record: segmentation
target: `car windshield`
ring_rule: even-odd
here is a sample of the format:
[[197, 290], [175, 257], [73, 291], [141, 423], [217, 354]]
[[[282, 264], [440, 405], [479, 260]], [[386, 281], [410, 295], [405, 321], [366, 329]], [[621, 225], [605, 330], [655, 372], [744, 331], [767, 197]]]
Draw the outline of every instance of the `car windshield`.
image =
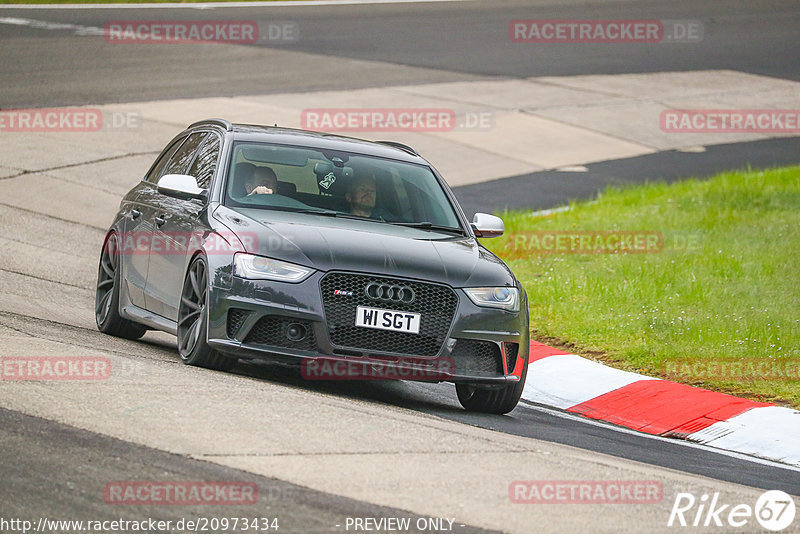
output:
[[275, 210], [301, 211], [322, 216], [351, 217], [378, 222], [414, 226], [425, 229], [460, 230], [459, 220], [450, 201], [430, 168], [426, 166], [351, 153], [326, 151], [261, 143], [239, 142], [234, 145], [225, 194], [225, 204], [229, 206]]

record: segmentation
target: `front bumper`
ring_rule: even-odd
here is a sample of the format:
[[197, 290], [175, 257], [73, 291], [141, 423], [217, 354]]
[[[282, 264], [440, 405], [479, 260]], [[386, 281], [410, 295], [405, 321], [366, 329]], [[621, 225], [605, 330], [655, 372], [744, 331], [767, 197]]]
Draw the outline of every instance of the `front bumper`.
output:
[[[330, 379], [382, 378], [437, 382], [443, 381], [501, 386], [519, 381], [528, 358], [528, 320], [526, 295], [521, 291], [520, 312], [513, 312], [476, 306], [460, 289], [452, 289], [458, 298], [452, 320], [436, 354], [398, 354], [372, 348], [368, 349], [341, 346], [332, 342], [321, 290], [321, 280], [327, 273], [315, 272], [311, 277], [297, 284], [266, 281], [246, 280], [229, 275], [217, 278], [221, 283], [212, 285], [209, 307], [208, 343], [221, 352], [243, 359], [262, 359], [300, 365], [305, 374], [312, 369], [346, 369], [347, 376], [330, 375]], [[329, 375], [323, 374], [306, 377], [322, 379]], [[367, 373], [359, 378], [358, 372]]]

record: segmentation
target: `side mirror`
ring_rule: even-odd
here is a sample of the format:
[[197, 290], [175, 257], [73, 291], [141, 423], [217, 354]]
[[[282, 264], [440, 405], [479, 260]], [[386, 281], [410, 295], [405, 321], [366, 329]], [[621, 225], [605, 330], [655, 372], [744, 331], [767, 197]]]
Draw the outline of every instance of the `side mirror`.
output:
[[196, 178], [190, 175], [172, 174], [168, 174], [161, 177], [157, 184], [157, 189], [159, 193], [172, 197], [182, 199], [198, 199], [205, 200], [207, 195], [206, 191], [198, 186]]
[[487, 238], [498, 237], [504, 233], [505, 227], [502, 219], [493, 215], [482, 213], [475, 213], [471, 226], [474, 232], [477, 237]]

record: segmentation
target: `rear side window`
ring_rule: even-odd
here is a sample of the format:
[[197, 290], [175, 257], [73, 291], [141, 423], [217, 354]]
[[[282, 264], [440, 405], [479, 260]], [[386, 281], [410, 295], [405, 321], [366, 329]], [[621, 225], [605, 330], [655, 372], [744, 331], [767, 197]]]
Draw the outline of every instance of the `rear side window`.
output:
[[174, 154], [170, 161], [164, 174], [187, 174], [197, 149], [207, 134], [207, 131], [190, 135], [187, 139]]
[[204, 189], [208, 189], [217, 166], [220, 148], [220, 143], [219, 139], [216, 135], [210, 134], [204, 145], [198, 152], [193, 164], [188, 174], [194, 176], [197, 180], [199, 187]]
[[162, 153], [153, 165], [145, 178], [146, 182], [156, 183], [162, 175], [166, 165], [172, 156], [186, 138], [182, 137], [176, 141], [165, 150]]

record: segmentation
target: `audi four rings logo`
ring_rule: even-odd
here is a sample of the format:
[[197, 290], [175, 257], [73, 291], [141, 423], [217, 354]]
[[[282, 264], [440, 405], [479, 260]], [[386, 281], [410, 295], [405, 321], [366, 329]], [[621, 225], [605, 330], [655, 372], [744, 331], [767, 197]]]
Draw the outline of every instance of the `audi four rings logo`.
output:
[[412, 288], [407, 286], [395, 285], [382, 283], [372, 282], [366, 286], [365, 291], [366, 296], [373, 299], [378, 300], [395, 302], [409, 304], [413, 302], [415, 298], [415, 294]]

